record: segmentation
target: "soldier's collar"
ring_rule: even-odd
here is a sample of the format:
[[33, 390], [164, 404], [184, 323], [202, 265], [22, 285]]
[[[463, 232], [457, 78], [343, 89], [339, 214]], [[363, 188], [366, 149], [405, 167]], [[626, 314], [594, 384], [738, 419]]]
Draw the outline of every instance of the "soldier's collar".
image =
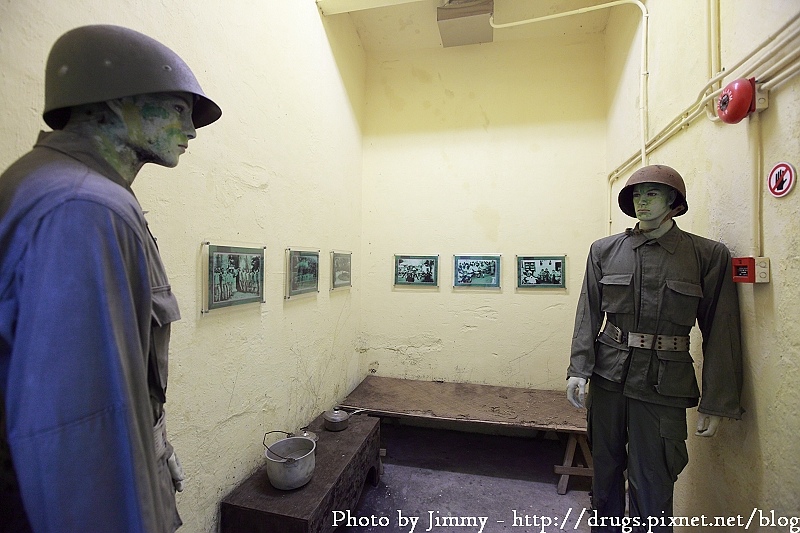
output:
[[48, 148], [61, 153], [84, 164], [108, 179], [120, 185], [133, 194], [130, 184], [100, 155], [92, 143], [86, 138], [69, 131], [55, 130], [40, 133], [35, 146]]
[[667, 251], [671, 254], [674, 253], [681, 238], [681, 232], [673, 219], [673, 227], [667, 233], [656, 239], [649, 238], [646, 233], [641, 233], [638, 229], [638, 224], [633, 228], [628, 228], [624, 231], [630, 239], [631, 246], [635, 249], [644, 244], [651, 241], [655, 241]]

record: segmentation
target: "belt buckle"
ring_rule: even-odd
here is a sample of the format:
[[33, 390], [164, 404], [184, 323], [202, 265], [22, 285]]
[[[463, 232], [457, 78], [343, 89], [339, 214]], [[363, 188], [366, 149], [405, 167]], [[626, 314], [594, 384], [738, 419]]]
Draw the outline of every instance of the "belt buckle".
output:
[[614, 336], [613, 339], [618, 343], [623, 344], [627, 344], [627, 336], [620, 328], [609, 322], [609, 324], [613, 329]]

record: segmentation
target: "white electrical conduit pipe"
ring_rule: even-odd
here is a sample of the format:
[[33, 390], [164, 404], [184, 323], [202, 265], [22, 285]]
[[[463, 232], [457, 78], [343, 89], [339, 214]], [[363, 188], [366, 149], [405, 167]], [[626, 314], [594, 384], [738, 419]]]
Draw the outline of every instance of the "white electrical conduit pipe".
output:
[[[687, 123], [686, 118], [690, 114], [694, 117], [699, 116], [694, 112], [698, 106], [704, 106], [708, 103], [712, 103], [714, 98], [720, 94], [723, 89], [718, 89], [712, 93], [707, 93], [708, 89], [723, 78], [732, 74], [733, 70], [743, 65], [752, 55], [741, 61], [730, 72], [722, 72], [712, 78], [704, 87], [694, 103], [687, 108], [649, 141], [647, 148], [648, 153], [652, 152], [653, 147], [649, 144], [666, 136], [670, 136]], [[760, 76], [765, 79], [777, 72], [800, 57], [800, 46], [791, 51], [782, 59], [763, 72]], [[760, 57], [749, 66], [748, 73], [742, 74], [736, 77], [749, 77], [753, 75], [753, 71], [771, 59], [772, 50], [767, 50], [764, 55]], [[611, 183], [618, 178], [618, 174], [625, 165], [629, 166], [635, 162], [638, 156], [634, 155], [626, 161], [626, 164], [618, 168], [609, 178]], [[776, 46], [782, 46], [796, 37], [800, 34], [800, 27], [786, 38], [782, 39]], [[762, 88], [767, 88], [768, 83], [774, 85], [774, 79], [762, 84]], [[780, 73], [780, 79], [786, 78], [786, 72]], [[797, 69], [799, 65], [795, 65], [789, 70], [792, 72]], [[719, 121], [715, 113], [712, 120]], [[680, 127], [674, 126], [680, 122]]]
[[[699, 105], [708, 100], [708, 89], [738, 69], [774, 40], [792, 24], [800, 18], [800, 13], [799, 13], [780, 29], [769, 37], [756, 48], [726, 71], [720, 72], [709, 80], [701, 90], [696, 100], [675, 118], [652, 139], [656, 139], [665, 134], [665, 132], [672, 130], [675, 123], [680, 122]], [[619, 178], [619, 175], [632, 165], [636, 160], [637, 156], [633, 156], [609, 175], [609, 181], [612, 182]], [[756, 68], [768, 60], [774, 50], [770, 49], [765, 52], [750, 68]], [[787, 37], [776, 43], [775, 48], [782, 46], [800, 33], [800, 27]]]
[[[779, 29], [771, 35], [757, 47], [739, 61], [725, 71], [718, 72], [701, 90], [698, 99], [702, 97], [707, 89], [725, 77], [730, 76], [738, 69], [744, 65], [763, 50], [763, 54], [751, 65], [749, 65], [747, 70], [751, 72], [770, 58], [774, 51], [779, 49], [795, 38], [800, 34], [800, 28], [797, 28], [791, 33], [775, 43], [772, 42], [776, 39], [792, 25], [800, 19], [800, 11]], [[709, 119], [717, 121], [718, 118], [712, 109], [709, 115]], [[769, 50], [764, 50], [771, 42], [772, 46]], [[711, 46], [719, 47], [719, 42]], [[710, 0], [715, 3], [720, 0]], [[747, 75], [736, 76], [739, 77], [746, 77]], [[719, 33], [716, 38], [719, 39]]]
[[641, 163], [645, 164], [648, 122], [646, 81], [648, 76], [647, 67], [647, 32], [649, 15], [646, 8], [640, 0], [618, 0], [598, 5], [565, 12], [508, 23], [496, 24], [494, 20], [494, 14], [491, 15], [489, 21], [492, 28], [499, 29], [507, 28], [574, 15], [582, 14], [593, 11], [629, 4], [636, 5], [642, 12], [641, 52], [640, 69], [640, 124], [641, 146]]
[[800, 61], [789, 68], [767, 81], [762, 84], [762, 88], [766, 90], [770, 90], [776, 86], [787, 78], [797, 73], [800, 68]]
[[[786, 45], [800, 36], [800, 25], [792, 31], [773, 44], [770, 49], [764, 50], [763, 54], [753, 59], [753, 53], [745, 60], [738, 63], [727, 72], [730, 76], [738, 67], [743, 67], [743, 73], [737, 76], [737, 78], [754, 76], [757, 69], [772, 59], [774, 54], [778, 51], [786, 47]], [[786, 64], [791, 63], [792, 59], [785, 57], [759, 75], [765, 81], [774, 73], [782, 69]], [[800, 50], [800, 46], [797, 46], [787, 53], [790, 58]], [[792, 19], [792, 23], [800, 18], [800, 12]]]
[[705, 96], [702, 100], [698, 102], [698, 106], [693, 110], [682, 115], [680, 121], [674, 123], [669, 127], [664, 130], [650, 140], [647, 146], [648, 153], [652, 151], [667, 141], [673, 135], [693, 121], [703, 113], [705, 108], [705, 104], [713, 101], [722, 93], [723, 89], [719, 89]]
[[[708, 7], [709, 26], [708, 31], [709, 38], [708, 42], [709, 56], [709, 70], [708, 75], [710, 80], [722, 70], [721, 64], [722, 62], [721, 56], [720, 35], [720, 11], [719, 0], [708, 0]], [[706, 106], [709, 115], [713, 113], [713, 104]]]
[[755, 154], [754, 161], [755, 168], [753, 170], [756, 177], [752, 182], [755, 204], [751, 219], [753, 227], [754, 248], [753, 249], [755, 257], [763, 257], [764, 253], [763, 244], [764, 240], [763, 207], [764, 189], [761, 185], [764, 181], [764, 157], [762, 125], [760, 119], [760, 112], [753, 115], [752, 123], [755, 133], [756, 141], [754, 145]]
[[[678, 121], [702, 100], [704, 100], [709, 88], [726, 77], [730, 76], [738, 69], [754, 57], [799, 19], [800, 19], [800, 13], [798, 13], [782, 27], [771, 35], [751, 52], [729, 68], [728, 70], [720, 72], [711, 78], [701, 90], [696, 101], [677, 117], [672, 122]], [[779, 41], [770, 49], [765, 51], [763, 55], [752, 65], [747, 69], [751, 71], [767, 61], [774, 52], [774, 49], [778, 49], [793, 39], [800, 34], [800, 28], [797, 28], [790, 34]], [[612, 172], [612, 176], [620, 173], [626, 169], [622, 166]], [[719, 120], [715, 113], [712, 118], [712, 120]], [[665, 130], [670, 128], [669, 124]]]
[[[711, 78], [701, 90], [697, 100], [676, 117], [663, 129], [646, 143], [644, 149], [645, 155], [649, 154], [671, 137], [698, 117], [702, 112], [706, 103], [711, 102], [723, 91], [719, 89], [709, 94], [708, 89], [726, 77], [731, 75], [746, 63], [763, 51], [763, 55], [757, 58], [747, 69], [751, 71], [769, 60], [772, 54], [800, 34], [800, 27], [778, 41], [769, 50], [764, 49], [769, 45], [793, 24], [800, 19], [800, 12], [744, 57], [732, 66], [729, 70], [720, 72]], [[639, 159], [638, 154], [634, 154], [608, 176], [608, 228], [610, 233], [612, 221], [611, 215], [613, 204], [612, 186], [615, 181]], [[800, 65], [795, 65], [761, 85], [766, 89], [775, 85], [799, 69]], [[715, 113], [713, 117], [709, 116], [713, 120], [718, 120]]]
[[[759, 75], [759, 79], [763, 80], [762, 86], [766, 83], [774, 80], [779, 74], [782, 76], [786, 69], [787, 65], [794, 65], [800, 56], [800, 46], [790, 52], [785, 57], [768, 68]], [[796, 68], [796, 64], [794, 66], [789, 68]]]
[[[612, 223], [611, 214], [613, 198], [612, 193], [613, 183], [640, 158], [642, 166], [646, 163], [646, 156], [700, 116], [704, 110], [710, 120], [719, 120], [713, 111], [715, 98], [722, 92], [721, 87], [708, 94], [710, 88], [732, 74], [763, 51], [763, 55], [755, 60], [747, 69], [751, 72], [766, 62], [774, 52], [796, 37], [800, 32], [799, 28], [772, 45], [772, 49], [763, 50], [800, 18], [800, 12], [796, 15], [749, 53], [726, 71], [720, 71], [711, 77], [707, 83], [701, 90], [695, 102], [688, 107], [651, 139], [647, 140], [647, 126], [648, 114], [646, 84], [648, 74], [647, 67], [647, 28], [649, 15], [644, 5], [638, 0], [619, 0], [599, 5], [510, 23], [496, 24], [492, 13], [489, 23], [493, 28], [500, 29], [590, 12], [626, 4], [633, 4], [639, 7], [642, 12], [642, 36], [640, 78], [640, 115], [641, 145], [640, 154], [634, 154], [608, 176], [608, 217], [609, 231]], [[719, 70], [721, 63], [719, 21], [719, 0], [709, 0], [710, 36], [710, 60], [712, 73]], [[800, 69], [800, 63], [796, 63], [761, 85], [765, 90], [773, 87]], [[795, 59], [796, 51], [790, 54], [791, 59], [785, 58], [769, 69], [763, 76], [767, 77]]]
[[[663, 144], [673, 135], [698, 118], [704, 111], [704, 107], [706, 103], [713, 102], [721, 93], [723, 89], [719, 89], [709, 94], [699, 101], [697, 106], [692, 110], [688, 110], [676, 120], [658, 134], [648, 141], [646, 148], [647, 152], [650, 153]], [[629, 166], [635, 163], [638, 156], [634, 155], [625, 163]], [[609, 181], [609, 207], [613, 199], [610, 190], [612, 180]], [[609, 215], [609, 225], [611, 222], [609, 213]]]
[[[768, 44], [777, 37], [777, 33], [785, 31], [790, 24], [796, 21], [800, 17], [800, 13], [792, 19], [792, 20], [753, 51], [737, 63], [728, 72], [724, 71], [711, 78], [701, 90], [695, 102], [693, 103], [677, 116], [670, 123], [651, 139], [651, 142], [659, 139], [668, 134], [674, 134], [676, 131], [675, 124], [680, 123], [685, 125], [685, 118], [689, 115], [693, 113], [697, 106], [702, 105], [709, 100], [709, 96], [708, 89], [721, 80], [743, 65]], [[633, 155], [609, 175], [609, 184], [611, 185], [626, 170], [635, 163], [637, 159], [637, 155]], [[768, 50], [765, 54], [754, 66], [756, 68], [765, 62], [769, 57], [773, 50]], [[778, 45], [782, 45], [790, 39], [782, 39]], [[790, 37], [797, 35], [800, 29], [797, 29]], [[719, 90], [712, 94], [719, 95]], [[653, 150], [647, 149], [648, 154]], [[770, 80], [770, 83], [774, 84], [774, 80]], [[786, 77], [782, 75], [781, 78]]]

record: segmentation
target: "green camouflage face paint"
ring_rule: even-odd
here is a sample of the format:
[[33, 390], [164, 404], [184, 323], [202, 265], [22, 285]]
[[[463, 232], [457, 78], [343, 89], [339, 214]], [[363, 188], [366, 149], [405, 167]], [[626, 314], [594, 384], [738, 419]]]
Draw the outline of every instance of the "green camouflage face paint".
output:
[[192, 99], [190, 95], [179, 93], [159, 93], [138, 96], [127, 100], [123, 113], [123, 119], [128, 129], [129, 145], [143, 163], [149, 162], [168, 167], [176, 167], [179, 156], [187, 150], [189, 140], [194, 138], [196, 134], [192, 121]]

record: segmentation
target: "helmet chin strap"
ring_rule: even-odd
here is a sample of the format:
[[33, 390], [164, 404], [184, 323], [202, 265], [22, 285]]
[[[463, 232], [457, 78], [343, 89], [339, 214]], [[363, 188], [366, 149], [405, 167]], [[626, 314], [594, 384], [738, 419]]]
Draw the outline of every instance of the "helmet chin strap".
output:
[[660, 222], [656, 227], [644, 230], [639, 228], [638, 223], [635, 228], [629, 228], [626, 230], [626, 234], [631, 235], [646, 235], [659, 229], [667, 222], [685, 210], [682, 204], [670, 210], [668, 213], [667, 212]]

